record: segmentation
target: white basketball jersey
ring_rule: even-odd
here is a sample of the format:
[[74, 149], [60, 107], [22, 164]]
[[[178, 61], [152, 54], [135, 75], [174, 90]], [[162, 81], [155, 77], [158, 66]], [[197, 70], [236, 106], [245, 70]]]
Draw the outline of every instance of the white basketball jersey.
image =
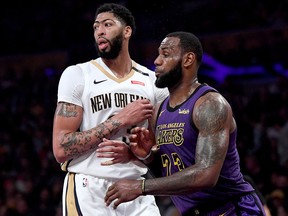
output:
[[[140, 98], [144, 98], [149, 99], [154, 106], [168, 96], [168, 89], [157, 89], [154, 84], [156, 78], [154, 72], [145, 67], [133, 62], [131, 71], [127, 76], [121, 79], [115, 77], [108, 67], [104, 63], [99, 57], [98, 59], [68, 67], [63, 73], [59, 82], [58, 97], [58, 102], [62, 101], [75, 104], [84, 108], [84, 112], [80, 130], [84, 131], [92, 128], [116, 114], [124, 107], [128, 104]], [[69, 164], [68, 171], [77, 173], [81, 173], [102, 178], [112, 178], [116, 179], [127, 178], [138, 178], [147, 172], [147, 168], [143, 164], [135, 162], [105, 166], [100, 165], [101, 161], [106, 161], [111, 159], [97, 158], [95, 150], [94, 152], [85, 154], [78, 158], [72, 160]], [[112, 139], [117, 139], [128, 143], [127, 133], [128, 127], [119, 131]], [[138, 125], [147, 127], [147, 120]]]

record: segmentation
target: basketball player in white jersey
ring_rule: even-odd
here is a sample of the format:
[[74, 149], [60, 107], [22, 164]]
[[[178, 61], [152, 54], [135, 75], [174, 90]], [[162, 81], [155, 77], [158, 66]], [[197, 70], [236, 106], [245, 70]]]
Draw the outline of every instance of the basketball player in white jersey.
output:
[[[86, 216], [105, 215], [117, 216], [121, 215], [134, 216], [160, 216], [159, 211], [153, 196], [141, 196], [137, 199], [115, 209], [105, 205], [104, 198], [107, 188], [115, 181], [121, 179], [141, 179], [148, 169], [136, 157], [132, 160], [124, 157], [120, 163], [114, 164], [112, 155], [110, 160], [97, 157], [96, 152], [99, 144], [105, 138], [120, 140], [124, 143], [115, 143], [111, 150], [118, 161], [120, 154], [128, 156], [129, 147], [128, 132], [133, 126], [148, 126], [147, 119], [151, 117], [153, 106], [164, 99], [168, 94], [167, 90], [157, 89], [154, 84], [156, 78], [154, 73], [145, 67], [138, 64], [132, 60], [129, 54], [129, 40], [135, 29], [134, 19], [129, 9], [117, 4], [105, 4], [97, 9], [93, 27], [97, 50], [100, 57], [94, 60], [67, 67], [60, 78], [58, 89], [58, 102], [54, 117], [53, 138], [53, 151], [56, 159], [61, 165], [62, 170], [67, 171], [63, 188], [63, 216], [81, 215]], [[113, 165], [107, 166], [101, 166], [106, 163]]]

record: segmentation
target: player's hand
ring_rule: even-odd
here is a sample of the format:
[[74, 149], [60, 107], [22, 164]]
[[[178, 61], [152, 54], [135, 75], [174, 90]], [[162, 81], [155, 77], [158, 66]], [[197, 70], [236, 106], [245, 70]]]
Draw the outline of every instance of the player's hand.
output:
[[110, 160], [108, 160], [101, 163], [101, 165], [105, 166], [106, 165], [110, 165], [118, 163], [126, 163], [133, 159], [135, 157], [134, 156], [130, 150], [128, 145], [125, 143], [121, 141], [117, 140], [109, 140], [105, 138], [104, 138], [102, 144], [101, 142], [98, 146], [98, 148], [96, 151], [96, 156], [100, 158], [113, 158]]
[[153, 106], [148, 99], [140, 99], [130, 103], [119, 112], [119, 113], [112, 117], [118, 119], [123, 125], [127, 127], [136, 125], [141, 122], [142, 122], [147, 119], [152, 117], [153, 110]]
[[150, 153], [151, 149], [154, 145], [153, 139], [152, 141], [150, 138], [151, 137], [149, 131], [149, 130], [143, 127], [136, 127], [132, 129], [129, 136], [130, 144], [130, 149], [136, 157], [140, 158], [144, 158]]
[[110, 186], [107, 191], [104, 199], [107, 206], [109, 206], [114, 200], [114, 208], [116, 209], [119, 204], [133, 200], [142, 195], [142, 190], [141, 186], [142, 182], [141, 180], [120, 180]]

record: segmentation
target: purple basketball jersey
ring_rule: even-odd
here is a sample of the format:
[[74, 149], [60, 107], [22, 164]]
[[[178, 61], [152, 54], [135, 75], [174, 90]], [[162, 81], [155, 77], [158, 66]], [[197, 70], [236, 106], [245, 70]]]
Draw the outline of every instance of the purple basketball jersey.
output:
[[[217, 91], [211, 87], [202, 83], [185, 102], [174, 108], [169, 107], [169, 97], [164, 101], [158, 113], [156, 132], [156, 138], [158, 147], [160, 148], [157, 154], [161, 158], [162, 164], [162, 175], [167, 176], [180, 171], [194, 164], [195, 164], [195, 151], [198, 134], [198, 131], [192, 121], [192, 114], [195, 103], [200, 97], [208, 92]], [[251, 185], [244, 180], [239, 168], [239, 156], [236, 147], [236, 130], [230, 135], [228, 152], [218, 181], [214, 188], [186, 195], [172, 196], [171, 199], [180, 212], [186, 212], [187, 210], [203, 204], [215, 201], [224, 200], [222, 201], [230, 200], [234, 197], [249, 192], [254, 191]]]

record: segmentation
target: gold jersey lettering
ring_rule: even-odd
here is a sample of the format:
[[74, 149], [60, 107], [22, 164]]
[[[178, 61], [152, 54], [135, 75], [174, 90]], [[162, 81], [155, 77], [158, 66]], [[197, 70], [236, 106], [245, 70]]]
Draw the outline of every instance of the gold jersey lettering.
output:
[[178, 129], [173, 129], [163, 130], [158, 133], [157, 138], [157, 144], [160, 145], [169, 144], [173, 144], [177, 146], [179, 146], [183, 144], [184, 140], [183, 138], [184, 128], [180, 128]]

